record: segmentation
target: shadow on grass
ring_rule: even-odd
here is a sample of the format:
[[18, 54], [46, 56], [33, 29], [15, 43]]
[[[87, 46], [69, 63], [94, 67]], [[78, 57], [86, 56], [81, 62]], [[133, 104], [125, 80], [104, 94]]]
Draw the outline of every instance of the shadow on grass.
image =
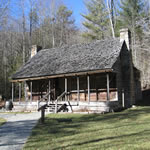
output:
[[[52, 150], [63, 149], [73, 146], [81, 146], [92, 143], [101, 142], [105, 140], [111, 140], [124, 138], [128, 138], [134, 136], [138, 136], [139, 137], [143, 135], [149, 135], [150, 134], [150, 130], [145, 130], [143, 131], [135, 133], [127, 134], [126, 134], [119, 136], [113, 136], [102, 138], [95, 139], [93, 140], [89, 140], [84, 142], [80, 142], [75, 144], [69, 144], [71, 145], [56, 147], [58, 148], [54, 149]], [[132, 145], [132, 142], [131, 143]]]
[[[74, 135], [79, 136], [79, 139], [83, 134], [87, 134], [89, 132], [93, 133], [97, 132], [97, 128], [100, 131], [109, 130], [113, 130], [118, 129], [124, 127], [131, 127], [133, 128], [137, 126], [137, 124], [136, 120], [138, 120], [138, 126], [139, 125], [144, 126], [150, 124], [150, 120], [140, 121], [140, 123], [138, 119], [140, 115], [141, 116], [145, 116], [145, 114], [149, 114], [150, 112], [150, 107], [138, 107], [140, 108], [129, 109], [122, 112], [112, 113], [107, 114], [103, 115], [99, 114], [91, 114], [87, 115], [75, 114], [56, 114], [48, 115], [45, 120], [45, 124], [44, 125], [39, 123], [38, 124], [33, 130], [31, 138], [28, 140], [26, 148], [29, 149], [31, 148], [36, 149], [34, 146], [38, 143], [39, 143], [38, 148], [40, 145], [42, 149], [43, 142], [44, 143], [51, 143], [51, 139], [53, 143], [53, 140], [57, 141], [58, 138], [63, 141], [63, 138], [67, 138], [71, 141], [75, 139]], [[69, 146], [79, 146], [92, 143], [106, 141], [104, 140], [109, 140], [118, 139], [124, 137], [129, 137], [138, 135], [139, 136], [144, 133], [149, 135], [150, 131], [148, 130], [144, 130], [139, 132], [127, 134], [123, 134], [119, 136], [113, 136], [107, 135], [107, 137], [103, 138], [98, 138], [94, 137], [90, 140], [83, 140], [81, 143], [76, 136], [77, 140], [75, 143], [67, 144], [67, 146], [57, 145], [57, 143], [54, 149], [64, 149], [68, 147]], [[98, 127], [89, 128], [90, 126], [94, 126], [97, 125]]]
[[144, 115], [145, 114], [150, 113], [150, 107], [142, 107], [144, 108], [136, 109], [129, 109], [119, 113], [111, 113], [103, 115], [99, 114], [81, 115], [76, 115], [70, 114], [62, 115], [64, 114], [53, 115], [53, 114], [46, 117], [45, 124], [43, 125], [39, 123], [40, 128], [43, 128], [48, 127], [49, 133], [53, 132], [50, 130], [52, 129], [57, 129], [57, 132], [61, 132], [61, 130], [65, 130], [67, 128], [77, 128], [75, 129], [82, 127], [80, 126], [86, 125], [91, 122], [108, 122], [114, 123], [117, 121], [121, 121], [127, 119], [132, 121], [133, 120], [135, 121], [140, 115]]

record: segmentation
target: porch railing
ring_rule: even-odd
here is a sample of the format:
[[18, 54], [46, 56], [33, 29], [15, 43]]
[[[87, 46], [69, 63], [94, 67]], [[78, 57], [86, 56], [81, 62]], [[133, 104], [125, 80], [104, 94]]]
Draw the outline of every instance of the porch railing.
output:
[[[60, 96], [59, 95], [55, 101], [53, 101], [53, 103], [55, 106], [55, 113], [57, 113], [59, 108], [58, 107], [58, 101], [62, 99], [66, 94], [67, 94], [69, 93], [64, 91]], [[41, 108], [42, 106], [40, 107], [40, 103], [44, 100], [49, 96], [50, 93], [51, 95], [51, 92], [48, 93], [42, 98], [41, 99], [38, 103], [38, 109]], [[70, 106], [72, 111], [73, 111], [70, 103], [69, 100], [67, 100], [69, 105]], [[42, 105], [47, 107], [49, 104], [48, 103], [45, 105], [46, 104]]]
[[[38, 102], [38, 110], [40, 106], [40, 104], [41, 102], [48, 99], [48, 97], [51, 93], [53, 91], [51, 91], [49, 92], [41, 98]], [[48, 101], [47, 100], [47, 102], [48, 102]]]
[[66, 94], [65, 90], [54, 102], [55, 104], [55, 113], [57, 113], [57, 108], [58, 100], [61, 100], [59, 99], [64, 98], [62, 97], [66, 95]]

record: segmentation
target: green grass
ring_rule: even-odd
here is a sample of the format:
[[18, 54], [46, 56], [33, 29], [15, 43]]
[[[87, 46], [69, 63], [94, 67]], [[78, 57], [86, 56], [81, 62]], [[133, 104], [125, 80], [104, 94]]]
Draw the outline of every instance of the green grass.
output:
[[71, 150], [86, 150], [84, 149], [93, 150], [149, 150], [150, 148], [150, 107], [139, 107], [130, 109], [117, 113], [111, 113], [103, 115], [97, 114], [82, 115], [80, 114], [51, 114], [46, 117], [45, 124], [43, 125], [39, 122], [37, 126], [33, 130], [32, 134], [25, 145], [24, 150], [66, 150], [64, 149]]
[[6, 121], [5, 119], [1, 118], [0, 119], [0, 126], [4, 124]]

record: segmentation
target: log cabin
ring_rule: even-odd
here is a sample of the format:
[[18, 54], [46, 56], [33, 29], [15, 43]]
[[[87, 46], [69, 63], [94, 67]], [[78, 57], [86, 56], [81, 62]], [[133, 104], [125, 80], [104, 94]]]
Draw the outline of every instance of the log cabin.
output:
[[[12, 77], [12, 101], [14, 102], [14, 106], [19, 106], [24, 109], [28, 109], [35, 110], [40, 106], [44, 104], [43, 99], [49, 106], [49, 111], [56, 112], [60, 110], [72, 112], [92, 112], [97, 113], [114, 111], [124, 107], [124, 108], [128, 108], [135, 104], [141, 97], [140, 80], [140, 75], [139, 71], [135, 68], [132, 62], [131, 43], [131, 32], [127, 29], [121, 29], [120, 32], [120, 38], [102, 40], [96, 41], [89, 43], [76, 44], [71, 46], [66, 45], [62, 47], [53, 48], [49, 49], [41, 49], [41, 47], [36, 46], [32, 46], [31, 54], [31, 58], [27, 61], [25, 65], [20, 68]], [[19, 101], [16, 101], [14, 97], [14, 84], [16, 84], [19, 83]], [[21, 86], [22, 84], [24, 87], [24, 99], [25, 100], [21, 101], [22, 97]], [[61, 109], [65, 106], [65, 109]]]

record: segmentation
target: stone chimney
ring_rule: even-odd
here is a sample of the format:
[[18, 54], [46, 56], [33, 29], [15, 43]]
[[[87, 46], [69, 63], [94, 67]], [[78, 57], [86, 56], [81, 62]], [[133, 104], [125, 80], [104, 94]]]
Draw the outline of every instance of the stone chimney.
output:
[[32, 44], [31, 53], [31, 58], [39, 52], [42, 48], [41, 46], [33, 45]]
[[121, 42], [125, 41], [127, 46], [128, 50], [131, 50], [131, 33], [129, 29], [127, 28], [123, 28], [125, 29], [121, 29], [120, 32], [120, 42]]

